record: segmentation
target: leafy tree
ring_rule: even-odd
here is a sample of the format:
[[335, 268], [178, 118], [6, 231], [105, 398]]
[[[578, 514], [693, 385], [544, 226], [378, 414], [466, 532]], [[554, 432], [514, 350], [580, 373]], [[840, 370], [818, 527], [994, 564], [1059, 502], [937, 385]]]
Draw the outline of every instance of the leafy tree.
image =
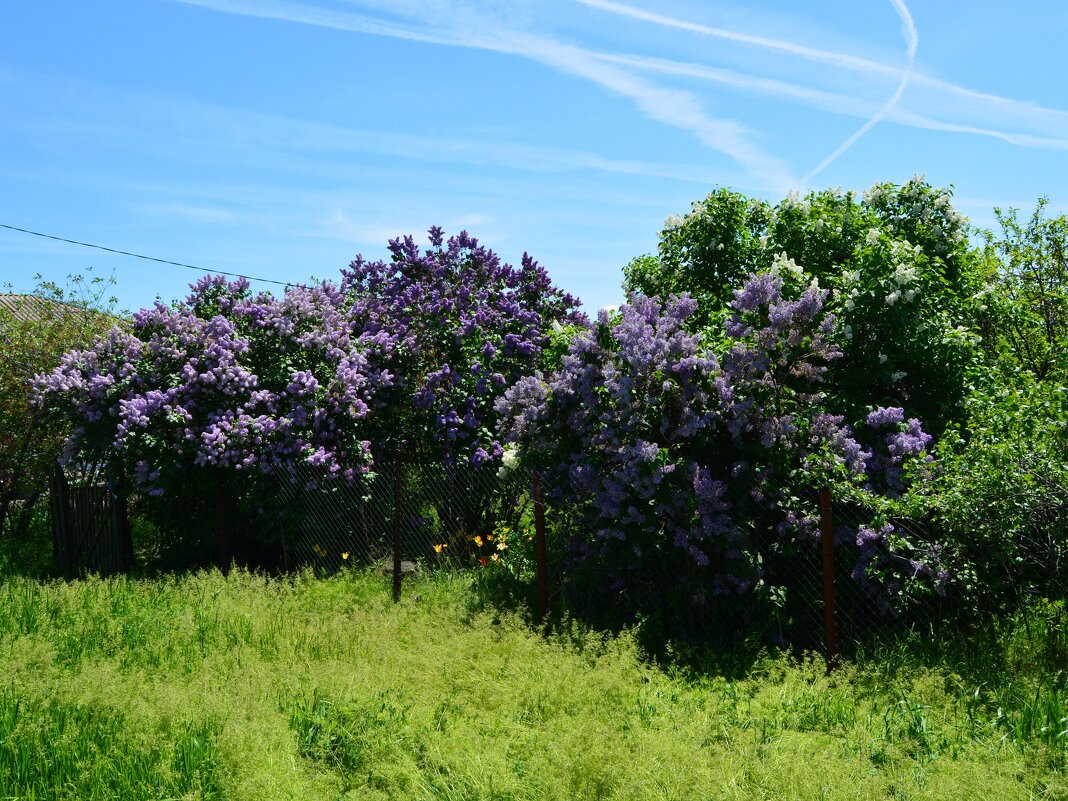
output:
[[1064, 386], [1051, 381], [1012, 385], [994, 379], [987, 390], [970, 398], [967, 432], [948, 430], [936, 448], [938, 468], [931, 483], [922, 490], [930, 499], [929, 507], [947, 546], [959, 559], [955, 569], [976, 612], [984, 614], [1000, 612], [1039, 597], [1065, 598], [1064, 576], [1068, 561], [1068, 392]]
[[1063, 571], [1068, 555], [1068, 393], [1065, 383], [1068, 353], [1068, 218], [1047, 218], [1044, 198], [1026, 221], [1021, 221], [1016, 210], [995, 210], [1001, 231], [986, 233], [986, 256], [998, 270], [982, 301], [990, 309], [988, 341], [1001, 367], [978, 376], [962, 427], [948, 430], [939, 445], [939, 469], [928, 490], [935, 518], [962, 560], [958, 572], [965, 577], [979, 611], [999, 610], [1035, 594], [1063, 597]]
[[1049, 200], [1042, 198], [1030, 218], [1022, 224], [1015, 209], [994, 209], [1001, 228], [1000, 234], [988, 233], [986, 239], [999, 264], [998, 292], [992, 300], [1000, 304], [1001, 316], [999, 332], [1010, 356], [1010, 370], [1021, 368], [1040, 381], [1053, 378], [1063, 382], [1068, 366], [1068, 217], [1047, 218], [1044, 212]]
[[936, 432], [961, 415], [972, 375], [981, 358], [979, 330], [986, 311], [981, 297], [992, 277], [989, 261], [968, 242], [965, 218], [952, 207], [950, 194], [915, 177], [899, 187], [888, 183], [876, 184], [861, 196], [838, 190], [815, 191], [802, 198], [794, 193], [776, 206], [723, 188], [694, 203], [689, 214], [669, 218], [660, 236], [659, 254], [635, 259], [625, 269], [627, 290], [660, 297], [686, 292], [698, 300], [698, 311], [687, 327], [707, 334], [719, 350], [728, 345], [719, 338], [722, 324], [731, 316], [730, 300], [752, 274], [771, 272], [798, 287], [812, 285], [830, 291], [825, 306], [835, 316], [842, 357], [831, 365], [826, 375], [827, 397], [833, 410], [859, 420], [873, 406], [901, 405]]
[[95, 336], [116, 322], [111, 312], [116, 300], [107, 296], [112, 282], [90, 273], [72, 276], [66, 286], [40, 280], [33, 295], [0, 294], [0, 532], [21, 536], [25, 533], [40, 497], [46, 489], [48, 472], [56, 462], [70, 428], [65, 422], [47, 418], [34, 409], [29, 401], [33, 376], [58, 366], [65, 351], [89, 345]]

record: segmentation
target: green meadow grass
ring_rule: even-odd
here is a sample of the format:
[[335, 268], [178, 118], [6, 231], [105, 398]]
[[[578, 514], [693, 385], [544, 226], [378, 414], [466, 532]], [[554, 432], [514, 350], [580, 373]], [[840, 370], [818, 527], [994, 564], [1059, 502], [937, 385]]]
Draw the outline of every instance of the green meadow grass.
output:
[[[928, 647], [888, 649], [826, 677], [820, 661], [765, 655], [741, 678], [661, 667], [643, 659], [631, 636], [605, 636], [571, 625], [558, 635], [540, 636], [516, 617], [478, 608], [468, 575], [444, 574], [413, 579], [395, 607], [383, 578], [360, 571], [328, 578], [271, 579], [234, 570], [228, 577], [213, 571], [179, 577], [44, 582], [15, 577], [0, 581], [0, 799], [514, 799], [1066, 799], [1063, 681], [1043, 668], [999, 681], [976, 680]], [[996, 669], [1028, 657], [1004, 653]]]

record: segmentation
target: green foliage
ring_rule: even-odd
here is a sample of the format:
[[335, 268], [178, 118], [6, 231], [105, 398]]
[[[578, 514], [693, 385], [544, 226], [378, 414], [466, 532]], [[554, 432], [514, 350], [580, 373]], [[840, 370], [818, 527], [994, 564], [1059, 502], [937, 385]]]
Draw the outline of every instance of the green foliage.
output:
[[22, 698], [12, 687], [0, 692], [0, 787], [8, 798], [59, 799], [77, 798], [86, 800], [158, 798], [218, 799], [216, 726], [209, 721], [177, 724], [158, 736], [138, 736], [121, 713], [92, 706]]
[[471, 611], [470, 575], [442, 573], [412, 580], [400, 605], [391, 604], [386, 579], [369, 573], [344, 573], [328, 580], [273, 580], [236, 570], [148, 580], [115, 579], [44, 583], [17, 578], [0, 582], [0, 687], [0, 771], [22, 771], [0, 774], [4, 794], [24, 798], [419, 799], [940, 799], [1065, 797], [1064, 740], [1047, 725], [1063, 703], [1064, 687], [1025, 658], [1028, 650], [1063, 660], [1063, 616], [1043, 611], [978, 650], [976, 665], [960, 657], [960, 638], [920, 638], [826, 677], [822, 661], [763, 655], [743, 675], [685, 672], [645, 661], [630, 636], [611, 637], [563, 623], [557, 632], [542, 637], [508, 614]]
[[627, 290], [661, 297], [686, 292], [699, 301], [692, 327], [703, 330], [715, 344], [723, 319], [731, 315], [730, 302], [751, 273], [772, 272], [803, 287], [814, 282], [831, 292], [827, 308], [837, 316], [843, 357], [833, 364], [825, 381], [834, 409], [854, 421], [872, 406], [902, 406], [936, 435], [948, 422], [960, 419], [973, 373], [980, 360], [980, 336], [989, 315], [981, 296], [991, 276], [990, 261], [968, 243], [966, 221], [952, 206], [949, 191], [936, 189], [916, 177], [902, 185], [876, 184], [861, 197], [839, 190], [814, 191], [803, 198], [793, 195], [775, 205], [720, 188], [694, 204], [689, 214], [669, 218], [661, 234], [658, 255], [637, 258], [624, 269]]
[[[918, 493], [941, 532], [947, 555], [957, 561], [953, 572], [961, 579], [957, 589], [972, 615], [1007, 614], [1036, 595], [1064, 598], [1064, 568], [1068, 555], [1068, 388], [1065, 384], [1068, 337], [1068, 219], [1045, 217], [1046, 201], [1040, 200], [1030, 219], [1021, 223], [1016, 210], [996, 211], [1001, 231], [985, 233], [986, 247], [980, 258], [991, 280], [978, 297], [990, 369], [974, 375], [971, 392], [955, 425], [947, 429], [938, 446], [935, 479]], [[931, 363], [937, 366], [942, 354], [934, 351]]]
[[1068, 394], [1064, 386], [1023, 382], [1017, 385], [990, 383], [970, 401], [967, 432], [949, 431], [938, 446], [935, 479], [924, 491], [947, 544], [962, 562], [957, 568], [965, 595], [978, 611], [1003, 610], [1037, 593], [1064, 597], [1064, 566], [1068, 561]]
[[0, 308], [0, 533], [22, 538], [26, 536], [38, 501], [46, 486], [48, 470], [56, 463], [69, 428], [45, 418], [30, 407], [29, 383], [36, 374], [53, 369], [67, 350], [87, 346], [95, 336], [116, 323], [112, 313], [116, 300], [108, 295], [113, 281], [87, 273], [70, 277], [66, 287], [40, 280], [33, 295], [4, 295]]
[[1055, 379], [1063, 382], [1068, 368], [1068, 216], [1046, 219], [1044, 211], [1048, 201], [1040, 199], [1030, 219], [1021, 224], [1016, 209], [994, 209], [1001, 228], [1000, 234], [988, 233], [986, 237], [988, 247], [1000, 263], [998, 291], [992, 299], [1001, 312], [999, 333], [1008, 355], [1010, 370], [1022, 368], [1039, 380]]
[[55, 559], [51, 515], [46, 503], [36, 503], [28, 513], [25, 525], [18, 534], [0, 539], [0, 576], [19, 575], [46, 578], [58, 576], [60, 570]]

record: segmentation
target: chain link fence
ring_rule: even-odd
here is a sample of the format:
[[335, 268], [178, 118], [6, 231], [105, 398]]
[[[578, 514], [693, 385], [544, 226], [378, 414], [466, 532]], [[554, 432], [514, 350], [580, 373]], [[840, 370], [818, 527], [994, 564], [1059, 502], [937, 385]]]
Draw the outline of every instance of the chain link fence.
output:
[[403, 459], [379, 460], [372, 471], [349, 481], [305, 465], [299, 469], [295, 481], [283, 484], [279, 489], [287, 518], [286, 561], [289, 569], [307, 565], [334, 571], [347, 564], [381, 564], [392, 570], [395, 554], [404, 573], [435, 567], [476, 565], [500, 556], [495, 544], [495, 531], [532, 514], [532, 478], [527, 472], [464, 464], [451, 466], [420, 459], [416, 454]]
[[[641, 546], [625, 541], [598, 542], [592, 514], [564, 500], [571, 488], [518, 467], [446, 465], [416, 452], [399, 459], [378, 461], [373, 471], [350, 480], [304, 464], [292, 480], [270, 482], [273, 503], [257, 517], [254, 503], [239, 504], [241, 485], [219, 485], [197, 509], [184, 510], [207, 533], [191, 545], [210, 549], [213, 529], [220, 543], [258, 542], [259, 548], [220, 548], [219, 564], [238, 563], [288, 571], [308, 567], [325, 574], [351, 566], [372, 566], [393, 579], [396, 594], [402, 591], [404, 576], [419, 571], [468, 569], [495, 598], [527, 607], [535, 618], [572, 616], [611, 628], [639, 622], [673, 640], [768, 643], [825, 653], [832, 661], [839, 651], [848, 654], [888, 633], [911, 631], [927, 635], [963, 619], [960, 596], [940, 592], [937, 554], [948, 533], [927, 520], [878, 514], [851, 494], [777, 485], [765, 476], [748, 482], [735, 476], [721, 501], [732, 528], [725, 538], [749, 560], [749, 573], [731, 566], [729, 549], [709, 542], [709, 563], [701, 564], [663, 532], [647, 534]], [[1030, 523], [1021, 535], [1021, 564], [1006, 565], [1006, 586], [1021, 588], [1006, 610], [1062, 596], [1050, 591], [1065, 556], [1061, 522], [1051, 509], [1045, 518]], [[70, 574], [123, 568], [99, 562], [92, 549], [69, 537], [78, 550], [57, 539], [57, 555], [71, 556], [62, 566]], [[116, 551], [119, 528], [99, 526], [98, 539]], [[52, 512], [59, 524], [79, 520], [77, 514]], [[974, 623], [981, 615], [965, 609]]]
[[[903, 610], [892, 590], [868, 574], [877, 566], [906, 574], [913, 566], [874, 563], [903, 557], [873, 553], [863, 534], [873, 525], [870, 512], [843, 499], [812, 490], [793, 494], [790, 488], [737, 484], [724, 500], [734, 519], [745, 521], [743, 548], [760, 555], [749, 582], [760, 581], [759, 593], [751, 582], [722, 597], [716, 565], [700, 566], [684, 558], [671, 543], [663, 543], [660, 553], [642, 554], [633, 568], [611, 569], [590, 549], [591, 533], [580, 511], [558, 500], [560, 487], [540, 487], [539, 476], [523, 469], [439, 464], [412, 454], [403, 459], [377, 463], [373, 471], [349, 481], [306, 466], [279, 490], [286, 515], [285, 567], [334, 571], [350, 565], [374, 565], [399, 588], [403, 576], [417, 571], [468, 568], [505, 575], [526, 589], [525, 599], [539, 617], [549, 612], [627, 623], [663, 614], [666, 633], [689, 635], [725, 628], [740, 636], [754, 635], [782, 645], [821, 651], [832, 657], [876, 634], [938, 617], [938, 600]], [[896, 518], [890, 522], [898, 536], [924, 548], [934, 541], [923, 521]], [[775, 513], [769, 498], [790, 498], [793, 514]], [[538, 514], [539, 489], [543, 490], [542, 516]]]

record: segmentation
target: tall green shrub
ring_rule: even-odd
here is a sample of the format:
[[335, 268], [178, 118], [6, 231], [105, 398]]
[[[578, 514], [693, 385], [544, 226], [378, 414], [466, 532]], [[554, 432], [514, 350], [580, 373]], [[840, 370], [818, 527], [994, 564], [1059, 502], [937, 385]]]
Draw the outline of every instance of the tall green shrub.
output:
[[861, 195], [839, 190], [814, 191], [803, 198], [794, 193], [776, 205], [721, 188], [694, 204], [687, 215], [669, 217], [661, 234], [657, 255], [637, 258], [624, 269], [627, 290], [663, 298], [685, 291], [699, 302], [691, 328], [716, 336], [731, 313], [729, 302], [751, 274], [767, 272], [830, 291], [826, 307], [836, 318], [842, 357], [830, 367], [825, 380], [830, 408], [854, 421], [875, 406], [902, 406], [935, 433], [961, 417], [972, 374], [981, 359], [980, 334], [986, 313], [982, 296], [991, 276], [988, 260], [969, 242], [966, 219], [952, 207], [950, 191], [933, 188], [918, 176], [900, 185], [878, 183]]
[[71, 277], [66, 286], [41, 281], [32, 294], [0, 294], [0, 533], [22, 537], [27, 530], [39, 500], [46, 488], [48, 471], [59, 457], [65, 437], [70, 433], [70, 425], [41, 415], [30, 403], [30, 385], [34, 375], [57, 367], [65, 351], [89, 345], [94, 336], [114, 324], [115, 319], [109, 312], [116, 300], [107, 296], [111, 282], [88, 273]]

